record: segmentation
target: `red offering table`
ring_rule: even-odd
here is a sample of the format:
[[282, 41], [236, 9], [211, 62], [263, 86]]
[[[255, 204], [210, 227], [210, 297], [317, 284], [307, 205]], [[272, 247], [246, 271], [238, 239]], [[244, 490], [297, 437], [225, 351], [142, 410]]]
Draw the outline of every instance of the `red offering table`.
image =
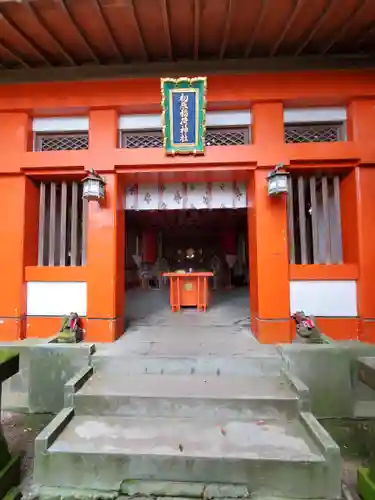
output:
[[206, 311], [208, 303], [208, 278], [214, 275], [212, 272], [197, 272], [187, 273], [170, 272], [162, 274], [170, 279], [170, 303], [172, 312], [180, 311], [181, 307], [192, 306], [197, 307], [198, 311]]

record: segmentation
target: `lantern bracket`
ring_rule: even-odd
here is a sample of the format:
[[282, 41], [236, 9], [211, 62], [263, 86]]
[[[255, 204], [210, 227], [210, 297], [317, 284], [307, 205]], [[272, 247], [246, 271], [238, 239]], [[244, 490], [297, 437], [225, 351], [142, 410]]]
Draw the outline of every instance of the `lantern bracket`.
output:
[[90, 168], [88, 172], [88, 174], [83, 180], [83, 182], [88, 179], [95, 180], [97, 180], [103, 183], [103, 184], [107, 184], [106, 183], [105, 179], [92, 168]]

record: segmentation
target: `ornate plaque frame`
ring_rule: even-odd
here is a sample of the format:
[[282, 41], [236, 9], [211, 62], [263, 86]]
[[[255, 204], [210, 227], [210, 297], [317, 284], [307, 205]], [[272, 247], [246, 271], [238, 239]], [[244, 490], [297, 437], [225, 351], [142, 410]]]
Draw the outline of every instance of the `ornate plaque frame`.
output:
[[174, 155], [177, 154], [204, 154], [205, 150], [206, 116], [206, 99], [207, 77], [202, 77], [188, 78], [187, 76], [175, 79], [171, 78], [165, 78], [161, 79], [163, 140], [163, 143], [166, 154]]

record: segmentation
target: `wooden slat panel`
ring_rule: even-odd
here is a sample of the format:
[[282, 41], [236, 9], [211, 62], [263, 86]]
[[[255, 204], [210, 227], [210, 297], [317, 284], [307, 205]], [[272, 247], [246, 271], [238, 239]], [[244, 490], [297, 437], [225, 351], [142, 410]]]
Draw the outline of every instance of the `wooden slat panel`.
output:
[[301, 175], [298, 178], [298, 194], [299, 216], [300, 243], [301, 249], [301, 264], [308, 264], [307, 255], [306, 227], [305, 201], [304, 183], [304, 179]]
[[335, 216], [336, 222], [335, 241], [336, 247], [337, 263], [341, 264], [343, 263], [342, 246], [342, 239], [341, 218], [341, 214], [340, 191], [340, 180], [339, 176], [335, 176], [333, 180], [334, 194], [334, 198]]
[[45, 239], [44, 237], [45, 233], [45, 214], [46, 192], [46, 184], [42, 181], [40, 184], [40, 190], [39, 213], [39, 222], [38, 245], [38, 265], [42, 267], [44, 263], [44, 259]]
[[78, 247], [77, 242], [78, 217], [78, 183], [73, 181], [72, 186], [71, 211], [71, 265], [73, 266], [77, 265], [77, 251]]
[[312, 176], [310, 179], [310, 188], [311, 210], [312, 233], [313, 253], [313, 263], [315, 264], [319, 263], [319, 246], [318, 237], [319, 239], [318, 232], [318, 212], [317, 207], [316, 184], [316, 177]]
[[293, 188], [293, 182], [291, 176], [288, 179], [288, 196], [287, 200], [288, 220], [288, 224], [289, 246], [289, 259], [291, 264], [295, 264], [295, 251], [294, 228], [294, 218], [293, 195], [294, 197]]
[[328, 181], [326, 176], [322, 176], [322, 189], [323, 211], [324, 240], [325, 244], [324, 246], [325, 252], [324, 260], [326, 264], [330, 264], [332, 262], [331, 255], [330, 229], [329, 205], [328, 196]]
[[60, 266], [66, 266], [66, 251], [67, 229], [67, 183], [62, 181], [61, 188], [61, 196], [60, 219]]
[[50, 203], [49, 210], [50, 208], [49, 219], [49, 251], [48, 266], [55, 266], [55, 248], [56, 226], [56, 183], [51, 181], [50, 186]]
[[86, 265], [87, 245], [87, 228], [88, 206], [88, 200], [84, 199], [82, 201], [82, 265]]

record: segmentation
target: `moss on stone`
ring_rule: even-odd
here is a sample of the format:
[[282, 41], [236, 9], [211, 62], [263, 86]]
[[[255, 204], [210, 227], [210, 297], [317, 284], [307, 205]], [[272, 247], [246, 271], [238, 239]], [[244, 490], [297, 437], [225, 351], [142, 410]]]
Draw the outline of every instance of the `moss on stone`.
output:
[[1, 364], [18, 355], [18, 352], [13, 349], [0, 349], [0, 364]]
[[15, 487], [10, 490], [9, 490], [2, 500], [17, 500], [21, 498], [22, 496], [21, 492], [20, 492], [19, 488]]

